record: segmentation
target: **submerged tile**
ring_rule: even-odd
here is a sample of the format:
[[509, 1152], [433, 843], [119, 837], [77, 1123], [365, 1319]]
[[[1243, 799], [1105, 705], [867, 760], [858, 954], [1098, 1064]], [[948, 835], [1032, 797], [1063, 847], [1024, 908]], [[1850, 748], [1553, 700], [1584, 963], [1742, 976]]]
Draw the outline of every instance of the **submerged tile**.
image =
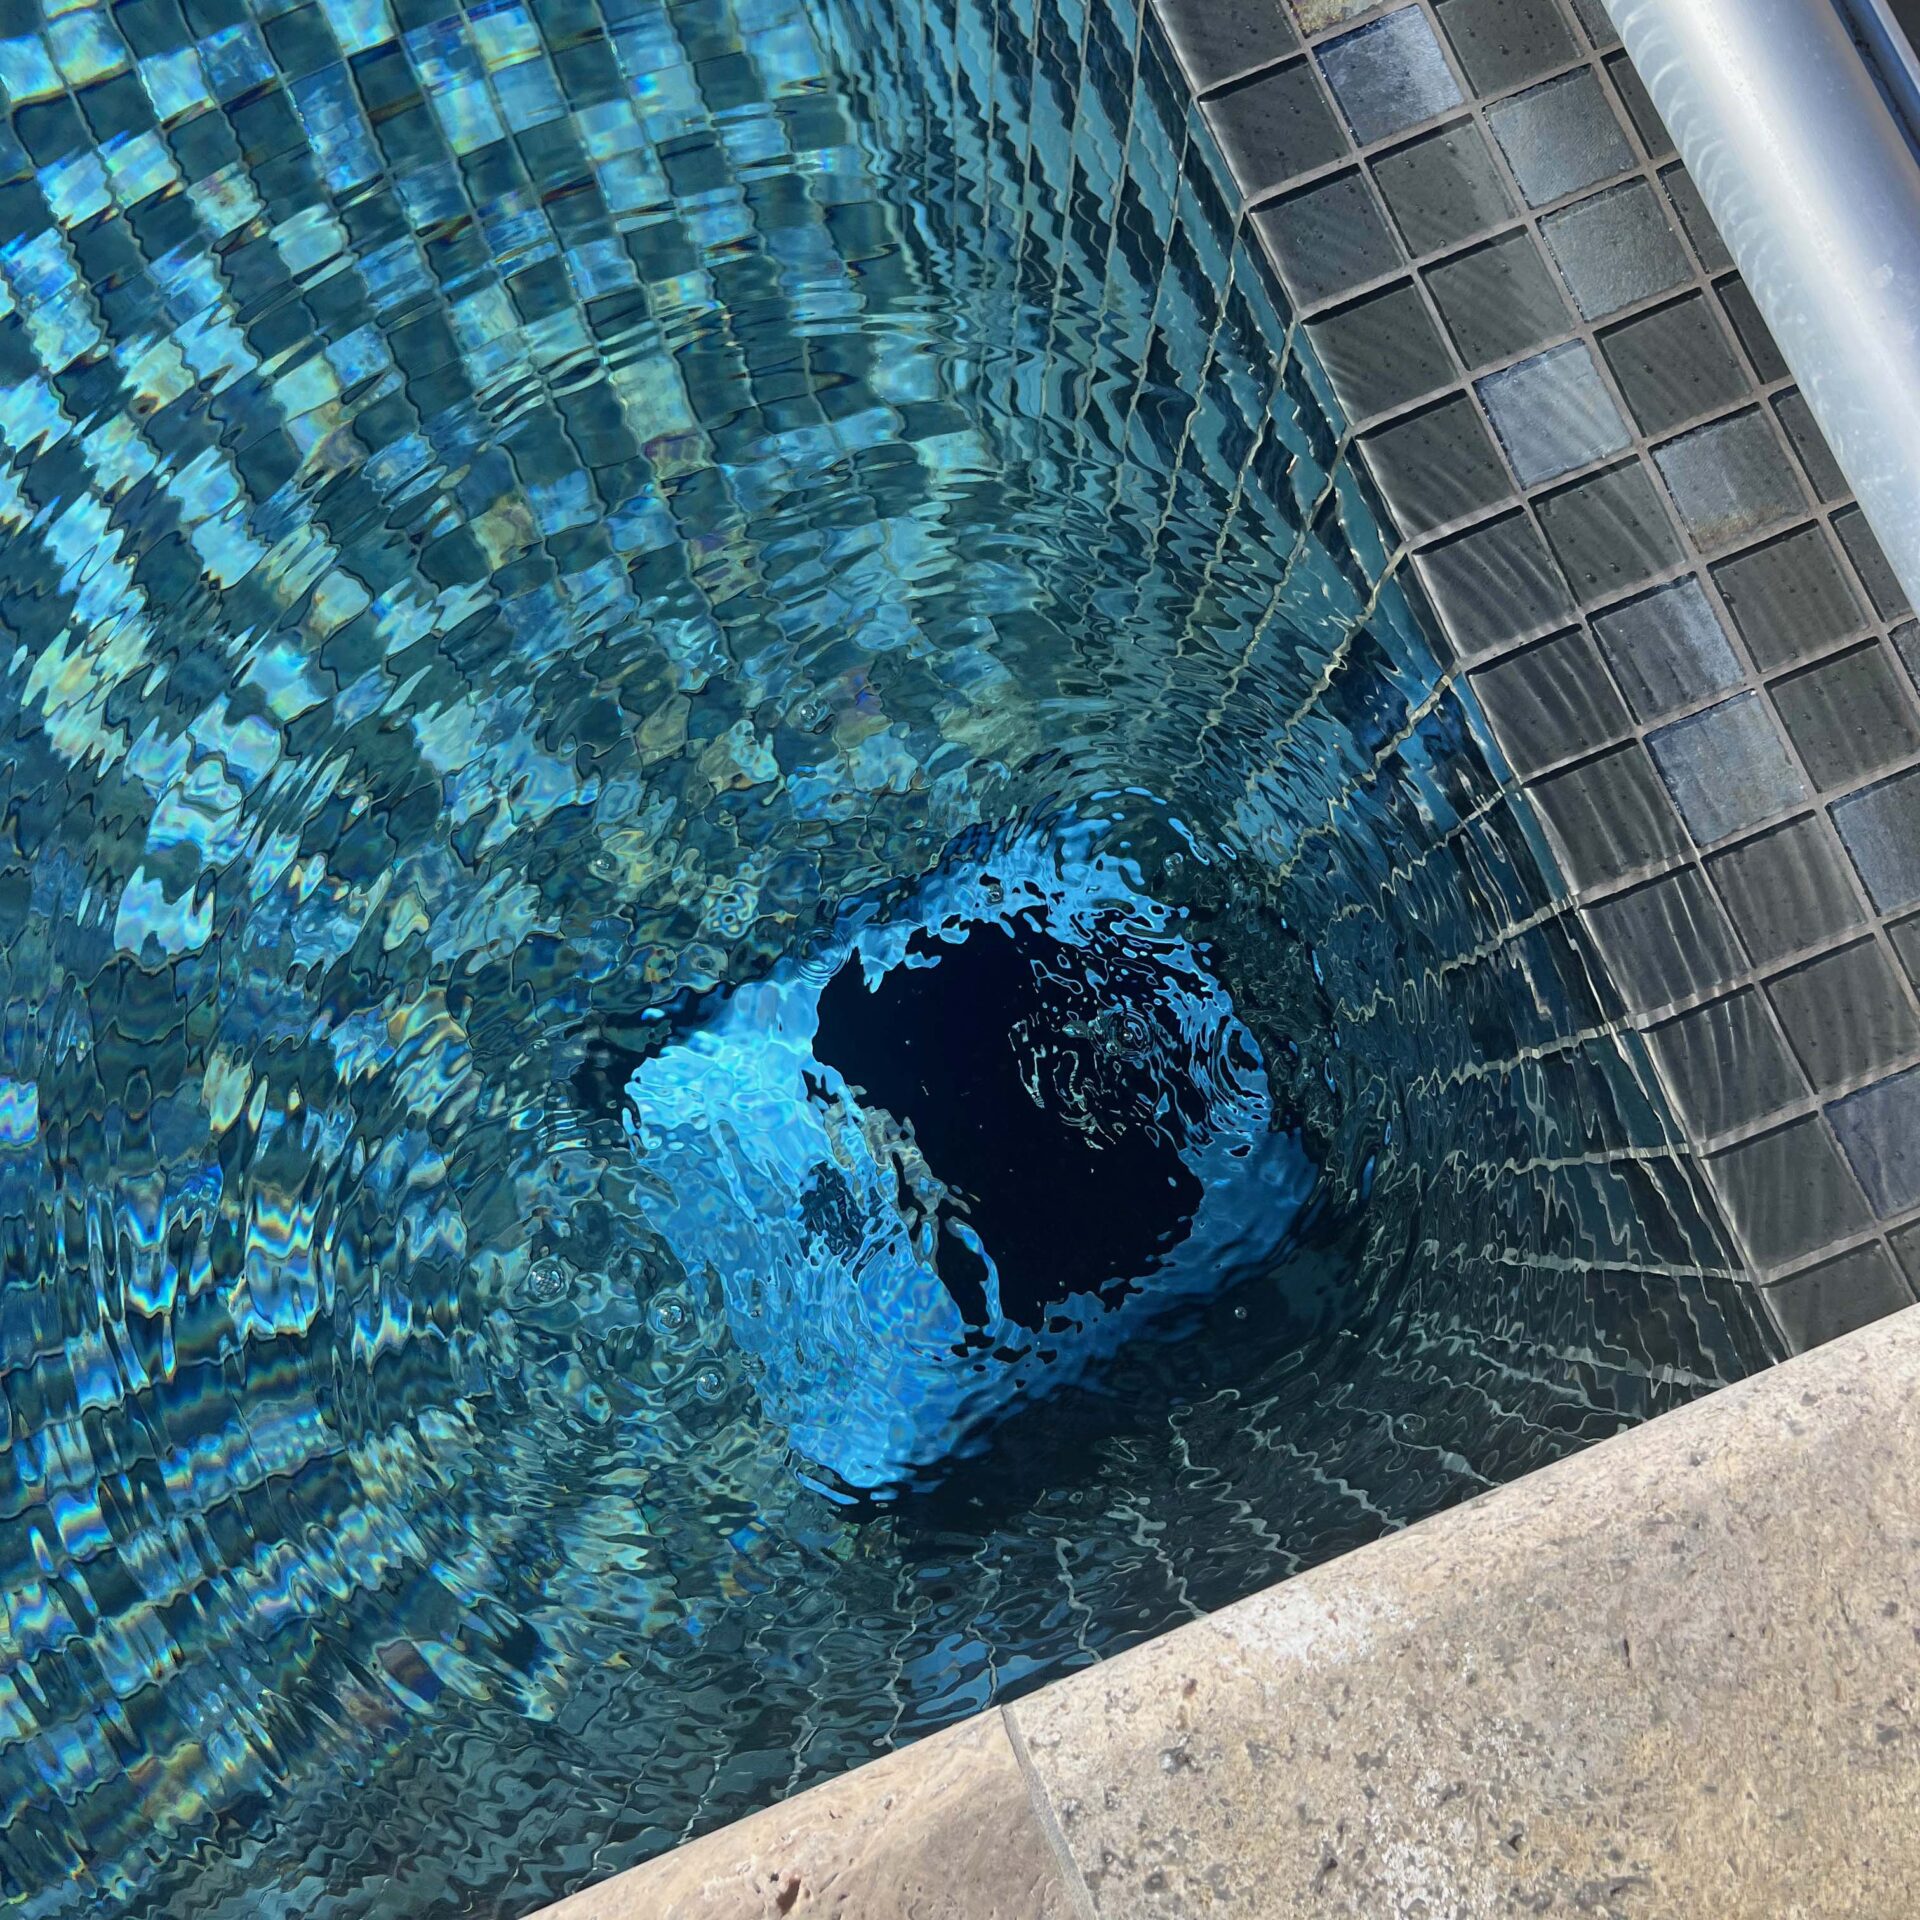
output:
[[1473, 685], [1514, 770], [1526, 778], [1551, 763], [1600, 748], [1626, 733], [1631, 720], [1589, 634], [1577, 628], [1510, 656], [1474, 675]]
[[1634, 740], [1589, 762], [1538, 780], [1530, 790], [1554, 838], [1569, 880], [1582, 890], [1608, 884], [1688, 850], [1686, 835], [1642, 745]]
[[1642, 433], [1660, 435], [1692, 418], [1724, 408], [1742, 399], [1750, 391], [1750, 378], [1736, 360], [1732, 348], [1704, 297], [1696, 293], [1601, 333], [1600, 348]]
[[1897, 620], [1912, 611], [1905, 593], [1869, 525], [1861, 508], [1856, 504], [1842, 508], [1833, 515], [1833, 525], [1876, 612], [1882, 619]]
[[1576, 340], [1478, 381], [1477, 388], [1523, 486], [1537, 485], [1627, 446], [1631, 434], [1599, 375], [1587, 345]]
[[1781, 1038], [1757, 989], [1745, 989], [1650, 1030], [1648, 1037], [1688, 1127], [1696, 1137], [1709, 1137], [1755, 1123], [1806, 1095], [1807, 1084]]
[[1418, 255], [1457, 245], [1513, 217], [1514, 203], [1476, 126], [1470, 121], [1439, 129], [1371, 162], [1377, 185], [1410, 251]]
[[1920, 1015], [1884, 947], [1872, 939], [1821, 957], [1767, 982], [1767, 992], [1798, 1058], [1815, 1086], [1822, 1092], [1880, 1071], [1920, 1048]]
[[1293, 177], [1342, 157], [1349, 147], [1307, 60], [1303, 60], [1218, 94], [1203, 103], [1203, 112], [1244, 195], [1253, 198], [1282, 186]]
[[1712, 572], [1741, 635], [1762, 670], [1772, 670], [1823, 652], [1861, 626], [1866, 616], [1821, 528], [1814, 524], [1716, 565]]
[[1874, 905], [1884, 913], [1920, 900], [1920, 770], [1899, 775], [1833, 805], [1833, 820]]
[[1868, 1208], [1826, 1125], [1815, 1115], [1706, 1159], [1709, 1176], [1743, 1240], [1759, 1267], [1776, 1267], [1813, 1254], [1870, 1224]]
[[1564, 580], [1535, 528], [1519, 513], [1425, 548], [1416, 557], [1416, 566], [1461, 657], [1471, 661], [1497, 651], [1530, 630], [1564, 621], [1574, 610]]
[[1882, 1246], [1873, 1242], [1769, 1284], [1764, 1294], [1792, 1351], [1799, 1354], [1872, 1323], [1913, 1303], [1913, 1294]]
[[1424, 11], [1411, 5], [1318, 48], [1317, 55], [1329, 85], [1358, 142], [1368, 144], [1393, 136], [1462, 104], [1461, 92]]
[[1633, 164], [1633, 153], [1591, 69], [1581, 69], [1489, 107], [1488, 120], [1529, 206], [1542, 206], [1623, 171]]
[[1583, 602], [1624, 592], [1649, 575], [1679, 563], [1685, 555], [1657, 492], [1642, 466], [1636, 461], [1593, 475], [1541, 500], [1538, 508], [1543, 529], [1570, 582]]
[[1571, 33], [1553, 0], [1440, 0], [1435, 11], [1471, 85], [1483, 96], [1499, 93], [1518, 86], [1574, 59], [1577, 51]]
[[1416, 289], [1408, 282], [1381, 291], [1309, 323], [1307, 333], [1352, 424], [1409, 403], [1451, 382], [1455, 376], [1453, 362]]
[[1847, 787], [1920, 750], [1920, 724], [1901, 676], [1877, 641], [1777, 682], [1770, 693], [1789, 735], [1815, 783], [1824, 790]]
[[1546, 217], [1541, 229], [1582, 315], [1595, 321], [1678, 285], [1690, 277], [1691, 269], [1684, 250], [1646, 181], [1635, 181], [1607, 190]]
[[1737, 276], [1716, 284], [1716, 290], [1736, 336], [1762, 382], [1769, 384], [1787, 377], [1788, 369], [1745, 284]]
[[1746, 965], [1729, 923], [1697, 868], [1685, 867], [1586, 908], [1587, 922], [1612, 970], [1613, 981], [1634, 1010], [1644, 1012], [1733, 985]]
[[1682, 165], [1677, 164], [1661, 172], [1660, 181], [1694, 255], [1708, 274], [1717, 274], [1731, 267], [1733, 261], [1691, 176]]
[[1776, 415], [1818, 498], [1826, 502], [1838, 499], [1850, 489], [1804, 397], [1797, 388], [1774, 395], [1773, 404]]
[[1650, 157], [1660, 157], [1672, 150], [1672, 141], [1628, 55], [1623, 51], [1609, 56], [1604, 63], [1606, 73], [1620, 99], [1629, 121]]
[[1353, 171], [1325, 180], [1256, 212], [1251, 221], [1270, 248], [1284, 286], [1300, 308], [1310, 310], [1398, 267], [1404, 258], [1363, 172]]
[[1764, 701], [1751, 691], [1649, 735], [1648, 746], [1696, 844], [1710, 844], [1786, 810], [1807, 796], [1807, 788]]
[[1234, 0], [1232, 5], [1221, 5], [1218, 0], [1157, 0], [1157, 9], [1196, 92], [1204, 92], [1234, 78], [1276, 62], [1299, 48], [1300, 40], [1290, 12], [1281, 0]]
[[1836, 1135], [1875, 1212], [1885, 1219], [1920, 1205], [1920, 1071], [1914, 1069], [1840, 1100], [1829, 1110]]
[[1496, 505], [1511, 492], [1506, 471], [1476, 409], [1462, 395], [1455, 396], [1370, 434], [1360, 442], [1364, 458], [1403, 533], [1414, 536]]
[[1510, 233], [1425, 271], [1426, 282], [1463, 362], [1470, 368], [1519, 354], [1573, 328], [1573, 316], [1531, 233]]
[[1708, 872], [1755, 964], [1765, 966], [1866, 922], [1862, 903], [1819, 821], [1800, 819], [1707, 859]]
[[1741, 684], [1745, 674], [1697, 578], [1689, 576], [1596, 616], [1593, 625], [1625, 694], [1639, 718], [1647, 722]]
[[1767, 415], [1757, 408], [1699, 427], [1657, 448], [1653, 455], [1684, 524], [1704, 553], [1717, 551], [1762, 531], [1765, 527], [1806, 511], [1809, 502]]

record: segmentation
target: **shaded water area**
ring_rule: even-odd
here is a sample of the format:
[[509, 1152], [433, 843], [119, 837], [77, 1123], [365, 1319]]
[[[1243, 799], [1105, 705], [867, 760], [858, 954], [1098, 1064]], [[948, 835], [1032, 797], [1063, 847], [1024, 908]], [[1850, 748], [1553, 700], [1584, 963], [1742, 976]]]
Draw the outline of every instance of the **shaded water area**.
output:
[[1164, 55], [1131, 6], [896, 0], [484, 5], [141, 0], [10, 18], [0, 57], [12, 128], [0, 193], [1, 980], [1, 1904], [28, 1915], [508, 1915], [1750, 1370], [1774, 1351], [1644, 1068], [1556, 908], [1534, 839], [1386, 564], [1386, 535], [1339, 453], [1334, 408], [1238, 231]]

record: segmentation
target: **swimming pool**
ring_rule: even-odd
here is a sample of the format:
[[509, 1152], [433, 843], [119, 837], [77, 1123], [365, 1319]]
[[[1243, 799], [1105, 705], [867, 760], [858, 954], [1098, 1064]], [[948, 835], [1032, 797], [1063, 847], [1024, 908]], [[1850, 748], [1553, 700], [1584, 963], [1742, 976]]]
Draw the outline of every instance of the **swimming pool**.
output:
[[[1407, 599], [1326, 385], [1223, 199], [1216, 157], [1137, 8], [836, 3], [241, 8], [82, 8], [0, 44], [17, 145], [8, 186], [0, 613], [8, 627], [0, 1126], [8, 1438], [0, 1890], [19, 1913], [406, 1915], [517, 1910], [1760, 1365], [1775, 1351], [1631, 1038], [1611, 1016], [1503, 769]], [[906, 1037], [987, 1037], [908, 1072]], [[937, 1131], [971, 1087], [992, 1124]]]

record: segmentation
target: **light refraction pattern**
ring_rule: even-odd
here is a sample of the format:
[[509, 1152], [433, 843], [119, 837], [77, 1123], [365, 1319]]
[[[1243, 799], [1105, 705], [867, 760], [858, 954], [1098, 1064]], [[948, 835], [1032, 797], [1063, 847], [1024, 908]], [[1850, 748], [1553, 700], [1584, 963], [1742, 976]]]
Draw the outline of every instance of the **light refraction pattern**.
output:
[[[229, 0], [3, 1], [0, 187], [0, 1488], [0, 1910], [29, 1917], [509, 1914], [1758, 1365], [1770, 1355], [1697, 1184], [1542, 879], [1533, 836], [1401, 594], [1322, 380], [1242, 241], [1164, 56], [1126, 0], [314, 0], [284, 9]], [[644, 1227], [647, 1166], [595, 1079], [682, 996], [763, 978], [861, 890], [910, 885], [967, 833], [1087, 807], [1104, 794], [1158, 898], [1183, 905], [1323, 1169], [1306, 1263], [1332, 1308], [1306, 1337], [1243, 1285], [1170, 1340], [1141, 1341], [931, 1504], [866, 1515], [811, 1490], [701, 1274], [679, 1271]]]

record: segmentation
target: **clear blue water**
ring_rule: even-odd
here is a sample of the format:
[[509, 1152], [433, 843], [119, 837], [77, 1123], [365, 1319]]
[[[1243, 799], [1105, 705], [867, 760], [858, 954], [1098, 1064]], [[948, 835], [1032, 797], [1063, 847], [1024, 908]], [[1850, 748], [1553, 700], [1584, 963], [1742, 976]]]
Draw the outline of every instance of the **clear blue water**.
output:
[[0, 51], [10, 130], [0, 164], [0, 1442], [0, 1911], [37, 1916], [505, 1916], [1586, 1442], [1771, 1357], [1670, 1126], [1559, 915], [1532, 834], [1401, 590], [1325, 389], [1239, 234], [1162, 53], [1132, 6], [877, 0], [491, 5], [140, 0], [51, 14], [8, 0]]

